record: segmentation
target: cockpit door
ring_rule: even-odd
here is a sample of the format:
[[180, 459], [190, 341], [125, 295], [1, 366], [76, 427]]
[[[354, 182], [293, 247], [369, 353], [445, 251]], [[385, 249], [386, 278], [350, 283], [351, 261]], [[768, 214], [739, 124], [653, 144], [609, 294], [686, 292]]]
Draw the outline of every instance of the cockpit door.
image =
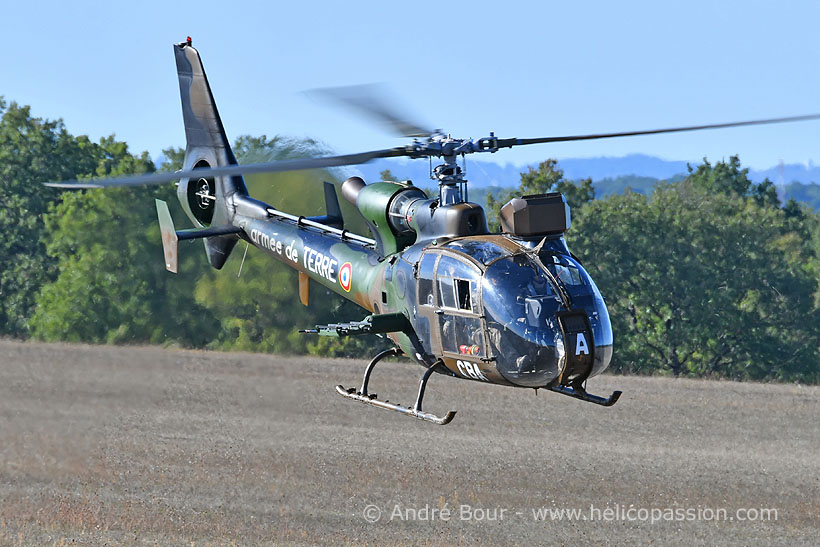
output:
[[488, 359], [488, 341], [486, 325], [483, 316], [481, 300], [481, 270], [465, 258], [444, 252], [437, 262], [435, 271], [436, 315], [437, 336], [433, 338], [435, 342], [434, 350], [443, 357], [446, 365], [461, 376], [486, 382], [494, 370]]
[[476, 380], [487, 381], [490, 376], [496, 381], [504, 380], [495, 369], [484, 317], [481, 296], [482, 271], [466, 257], [439, 249], [425, 250], [421, 258], [417, 272], [417, 316], [420, 329], [425, 331], [426, 337], [419, 333], [423, 345], [428, 352], [442, 359], [447, 367], [460, 376]]
[[438, 306], [436, 312], [439, 318], [441, 352], [460, 356], [485, 356], [486, 348], [483, 323], [481, 319], [480, 290], [480, 272], [470, 264], [453, 256], [443, 254], [438, 262], [435, 275]]

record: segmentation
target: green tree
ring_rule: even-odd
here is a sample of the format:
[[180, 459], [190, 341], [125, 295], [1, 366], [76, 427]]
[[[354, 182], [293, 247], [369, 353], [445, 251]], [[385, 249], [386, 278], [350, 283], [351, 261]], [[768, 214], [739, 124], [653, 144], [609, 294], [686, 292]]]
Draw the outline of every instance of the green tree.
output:
[[[35, 334], [43, 339], [118, 343], [129, 342], [167, 343], [235, 349], [297, 353], [315, 351], [333, 355], [349, 355], [370, 349], [378, 341], [356, 340], [325, 341], [297, 334], [297, 329], [323, 322], [362, 318], [359, 308], [314, 283], [311, 308], [303, 308], [298, 300], [297, 274], [254, 248], [247, 251], [241, 243], [221, 272], [209, 268], [200, 241], [180, 244], [180, 274], [176, 276], [165, 271], [153, 197], [176, 203], [175, 189], [170, 185], [162, 187], [95, 190], [66, 194], [65, 199], [47, 216], [48, 254], [56, 263], [59, 274], [54, 282], [46, 285], [38, 297], [38, 308], [30, 323]], [[324, 169], [280, 174], [250, 176], [246, 179], [252, 194], [290, 212], [307, 215], [322, 214], [324, 207], [321, 184], [333, 175]], [[233, 146], [241, 162], [260, 162], [325, 153], [312, 141], [299, 141], [294, 139], [241, 136]], [[107, 138], [101, 144], [96, 175], [117, 175], [154, 169], [146, 154], [136, 157], [129, 154], [126, 145]], [[166, 161], [162, 169], [174, 170], [181, 166], [185, 151], [173, 147], [164, 151]], [[349, 204], [341, 203], [350, 229], [362, 231], [363, 227]], [[180, 228], [191, 224], [175, 206]]]
[[615, 333], [614, 369], [623, 371], [642, 372], [658, 371], [681, 375], [812, 381], [820, 381], [820, 357], [816, 343], [820, 336], [820, 318], [815, 298], [818, 289], [817, 270], [809, 245], [771, 199], [759, 199], [760, 195], [733, 158], [730, 162], [699, 166], [686, 181], [656, 188], [651, 198], [630, 192], [590, 203], [568, 236], [572, 250], [581, 257], [607, 299]]
[[330, 150], [314, 139], [307, 138], [297, 139], [279, 135], [269, 138], [265, 135], [257, 137], [246, 135], [240, 135], [236, 140], [232, 148], [236, 157], [243, 163], [258, 163], [325, 155], [329, 155]]
[[[124, 343], [142, 342], [155, 343], [177, 342], [187, 345], [202, 346], [216, 335], [217, 323], [207, 310], [195, 302], [192, 293], [193, 280], [207, 267], [201, 253], [185, 254], [180, 263], [181, 277], [174, 276], [165, 271], [153, 199], [175, 200], [175, 190], [169, 186], [158, 188], [123, 188], [66, 193], [62, 202], [47, 215], [46, 224], [49, 234], [48, 255], [57, 261], [59, 274], [53, 282], [44, 286], [37, 300], [38, 306], [30, 321], [33, 334], [44, 339], [95, 342]], [[128, 152], [127, 145], [110, 137], [100, 142], [102, 154], [95, 175], [108, 176], [154, 171], [154, 167], [146, 152], [137, 157]], [[178, 168], [181, 164], [180, 150], [165, 150], [167, 161], [164, 169]]]
[[691, 183], [707, 192], [731, 195], [753, 197], [759, 205], [776, 207], [780, 205], [775, 185], [768, 179], [758, 184], [753, 183], [748, 177], [749, 168], [742, 168], [739, 156], [731, 156], [728, 162], [722, 161], [712, 166], [705, 157], [703, 163], [696, 168], [689, 166], [689, 179]]
[[45, 252], [48, 239], [44, 222], [44, 215], [51, 205], [59, 201], [61, 194], [58, 190], [42, 186], [43, 181], [68, 179], [93, 173], [103, 158], [100, 147], [83, 136], [75, 138], [67, 132], [61, 120], [51, 121], [33, 117], [28, 106], [20, 106], [14, 102], [7, 104], [0, 96], [0, 234], [0, 334], [22, 337], [28, 334], [27, 321], [34, 309], [36, 296], [42, 286], [56, 276], [56, 257]]
[[519, 187], [515, 190], [504, 192], [497, 197], [490, 192], [487, 196], [488, 213], [491, 231], [500, 231], [500, 225], [497, 220], [502, 207], [512, 198], [518, 196], [559, 192], [564, 195], [574, 214], [580, 211], [581, 207], [595, 198], [595, 191], [589, 178], [576, 182], [564, 178], [564, 172], [558, 167], [556, 159], [548, 159], [535, 168], [530, 167], [527, 171], [521, 173], [521, 181]]

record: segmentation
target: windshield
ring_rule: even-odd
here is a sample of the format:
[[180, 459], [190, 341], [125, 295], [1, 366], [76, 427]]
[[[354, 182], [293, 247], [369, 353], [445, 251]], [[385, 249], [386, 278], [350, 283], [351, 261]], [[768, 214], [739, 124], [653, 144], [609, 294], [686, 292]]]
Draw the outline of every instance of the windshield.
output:
[[540, 386], [558, 374], [559, 368], [556, 344], [560, 339], [554, 314], [559, 309], [560, 299], [553, 288], [547, 274], [527, 255], [521, 254], [497, 260], [486, 270], [482, 283], [482, 292], [489, 339], [500, 372], [511, 381], [519, 385]]
[[[560, 371], [559, 357], [564, 351], [560, 326], [557, 321], [556, 312], [567, 310], [554, 283], [569, 297], [571, 310], [586, 310], [596, 347], [595, 366], [598, 372], [608, 365], [611, 355], [612, 333], [609, 317], [603, 299], [594, 283], [577, 261], [568, 256], [542, 252], [538, 260], [527, 254], [514, 255], [495, 261], [487, 268], [482, 280], [482, 295], [490, 348], [497, 359], [498, 370], [511, 382], [525, 386], [539, 386], [557, 376]], [[544, 267], [551, 273], [555, 280], [551, 280]]]
[[521, 254], [498, 260], [487, 269], [483, 281], [483, 292], [485, 311], [489, 319], [501, 323], [522, 336], [536, 329], [548, 326], [545, 318], [554, 314], [558, 307], [560, 301], [554, 290], [547, 274], [542, 270], [526, 255]]

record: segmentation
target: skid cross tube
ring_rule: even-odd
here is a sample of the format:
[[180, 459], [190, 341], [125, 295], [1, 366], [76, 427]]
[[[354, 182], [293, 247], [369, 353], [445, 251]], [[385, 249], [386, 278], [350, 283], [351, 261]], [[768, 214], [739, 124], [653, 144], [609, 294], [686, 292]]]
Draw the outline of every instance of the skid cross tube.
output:
[[[383, 358], [389, 356], [396, 356], [400, 354], [400, 350], [397, 348], [390, 348], [379, 353], [371, 360], [366, 369], [363, 378], [362, 385], [360, 391], [361, 395], [369, 397], [368, 389], [368, 385], [371, 374], [376, 364]], [[377, 394], [373, 394], [372, 397], [376, 398]]]
[[353, 388], [345, 388], [341, 385], [336, 385], [336, 391], [343, 397], [388, 410], [395, 411], [428, 422], [443, 425], [450, 423], [455, 416], [456, 411], [451, 411], [442, 417], [422, 411], [422, 402], [429, 377], [441, 366], [440, 360], [426, 370], [420, 380], [417, 398], [413, 407], [408, 407], [385, 400], [379, 400], [375, 394], [369, 394], [367, 389], [371, 373], [376, 364], [383, 358], [390, 355], [399, 355], [401, 351], [396, 348], [392, 348], [376, 355], [370, 362], [365, 371], [361, 388], [358, 392]]
[[439, 361], [437, 363], [427, 369], [423, 375], [419, 385], [418, 395], [414, 406], [414, 410], [421, 413], [422, 407], [422, 401], [425, 391], [427, 382], [432, 374], [439, 365]]

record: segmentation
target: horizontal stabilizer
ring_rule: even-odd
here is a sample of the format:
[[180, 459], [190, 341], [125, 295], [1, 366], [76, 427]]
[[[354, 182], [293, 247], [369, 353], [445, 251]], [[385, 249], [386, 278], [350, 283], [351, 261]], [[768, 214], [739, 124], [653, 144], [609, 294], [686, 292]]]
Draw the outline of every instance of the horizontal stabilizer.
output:
[[162, 239], [166, 269], [173, 273], [178, 273], [178, 241], [240, 233], [241, 229], [232, 225], [214, 226], [204, 228], [176, 231], [166, 202], [158, 199], [155, 200], [158, 215]]
[[224, 225], [222, 226], [213, 226], [205, 228], [200, 228], [181, 230], [175, 232], [179, 240], [185, 240], [203, 238], [232, 234], [242, 233], [242, 229], [231, 225]]

